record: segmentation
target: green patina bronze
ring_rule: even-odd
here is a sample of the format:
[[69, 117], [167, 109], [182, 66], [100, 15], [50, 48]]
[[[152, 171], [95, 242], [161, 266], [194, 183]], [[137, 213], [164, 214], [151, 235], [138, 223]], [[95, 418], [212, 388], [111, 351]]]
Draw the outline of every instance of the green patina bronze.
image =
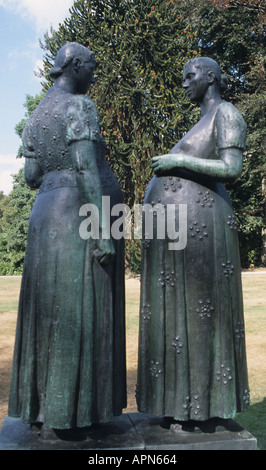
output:
[[100, 228], [100, 240], [83, 240], [79, 234], [79, 227], [82, 220], [79, 215], [80, 207], [86, 203], [93, 203], [98, 207], [101, 221], [101, 206], [102, 196], [110, 196], [111, 206], [123, 201], [120, 187], [104, 156], [105, 144], [99, 133], [99, 120], [95, 106], [86, 94], [93, 79], [95, 60], [92, 52], [80, 45], [71, 43], [63, 47], [57, 55], [51, 74], [55, 82], [26, 125], [23, 136], [26, 181], [31, 187], [39, 189], [30, 219], [19, 307], [9, 405], [9, 416], [19, 417], [26, 423], [43, 423], [46, 428], [66, 429], [111, 421], [114, 415], [120, 415], [126, 404], [124, 281], [123, 241], [101, 239], [108, 222], [104, 218]]
[[[221, 99], [221, 92], [225, 83], [217, 63], [207, 57], [190, 61], [185, 67], [183, 79], [188, 96], [201, 107], [201, 119], [177, 144], [168, 155], [153, 157], [152, 164], [155, 174], [148, 186], [144, 203], [154, 205], [176, 204], [175, 214], [178, 225], [179, 204], [187, 204], [187, 243], [185, 249], [169, 250], [169, 239], [161, 240], [156, 238], [157, 216], [154, 217], [154, 238], [145, 240], [145, 219], [143, 235], [141, 289], [140, 325], [137, 397], [139, 411], [172, 417], [183, 422], [191, 420], [204, 421], [214, 417], [230, 418], [247, 407], [249, 400], [245, 345], [240, 261], [236, 221], [228, 194], [223, 183], [236, 179], [241, 173], [243, 152], [245, 148], [246, 126], [240, 113], [233, 105]], [[176, 232], [181, 231], [177, 224]]]

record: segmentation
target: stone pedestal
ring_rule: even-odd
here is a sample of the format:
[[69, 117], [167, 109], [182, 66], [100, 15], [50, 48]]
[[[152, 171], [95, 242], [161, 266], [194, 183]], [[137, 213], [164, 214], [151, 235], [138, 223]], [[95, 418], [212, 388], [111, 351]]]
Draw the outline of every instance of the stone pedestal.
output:
[[77, 432], [62, 431], [55, 433], [51, 430], [45, 430], [31, 429], [30, 425], [24, 424], [18, 419], [6, 417], [3, 423], [0, 435], [0, 450], [80, 450], [103, 451], [139, 451], [143, 452], [158, 451], [163, 452], [185, 450], [257, 450], [257, 439], [232, 420], [228, 420], [225, 427], [215, 423], [207, 428], [199, 425], [186, 430], [178, 429], [173, 431], [172, 421], [163, 418], [159, 418], [148, 414], [133, 413], [123, 415], [114, 419], [111, 423], [100, 425], [95, 425], [90, 428], [76, 431]]
[[174, 432], [172, 421], [146, 414], [136, 413], [129, 416], [136, 430], [145, 444], [145, 449], [150, 451], [153, 450], [242, 450], [257, 450], [257, 439], [233, 420], [227, 420], [225, 427], [220, 424], [220, 420], [213, 420], [207, 427], [205, 424], [195, 423], [192, 427], [186, 426], [184, 431], [181, 429]]

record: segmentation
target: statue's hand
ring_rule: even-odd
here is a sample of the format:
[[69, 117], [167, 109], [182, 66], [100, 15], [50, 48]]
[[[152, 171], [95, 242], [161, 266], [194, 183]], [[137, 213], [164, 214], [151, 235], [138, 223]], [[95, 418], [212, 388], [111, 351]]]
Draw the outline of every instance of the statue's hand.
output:
[[182, 160], [182, 156], [177, 154], [165, 154], [167, 155], [157, 156], [152, 158], [152, 162], [151, 166], [154, 172], [157, 174], [165, 172], [181, 166]]
[[107, 264], [111, 261], [112, 257], [114, 257], [115, 253], [115, 251], [113, 243], [111, 239], [100, 239], [98, 240], [97, 241], [97, 247], [94, 251], [93, 254], [99, 263], [103, 266]]

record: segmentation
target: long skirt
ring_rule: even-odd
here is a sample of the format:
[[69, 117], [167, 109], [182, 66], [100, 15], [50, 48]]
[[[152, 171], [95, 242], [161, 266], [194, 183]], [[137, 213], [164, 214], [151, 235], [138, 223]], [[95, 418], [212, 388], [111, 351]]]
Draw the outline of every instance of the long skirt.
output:
[[[203, 180], [196, 180], [188, 174], [184, 177], [171, 176], [154, 177], [151, 181], [146, 193], [145, 204], [149, 204], [154, 212], [153, 237], [147, 238], [147, 228], [144, 221], [142, 252], [141, 293], [137, 398], [139, 411], [151, 413], [161, 416], [169, 416], [181, 421], [196, 420], [202, 421], [213, 417], [228, 418], [245, 409], [249, 402], [249, 393], [247, 373], [239, 248], [236, 220], [226, 191], [222, 183], [213, 183]], [[169, 249], [170, 238], [160, 239], [157, 228], [158, 219], [160, 212], [155, 209], [158, 204], [165, 209], [170, 204], [175, 204], [175, 213], [176, 233], [186, 230], [186, 244], [176, 249]], [[187, 224], [179, 226], [181, 220], [179, 211], [181, 204], [187, 207]]]
[[86, 427], [94, 423], [111, 421], [114, 415], [119, 415], [126, 404], [125, 336], [123, 250], [122, 244], [116, 243], [116, 259], [104, 268], [93, 258], [94, 240], [83, 240], [78, 233], [82, 219], [79, 215], [79, 210], [82, 204], [74, 175], [65, 171], [50, 173], [44, 181], [36, 198], [30, 219], [19, 306], [9, 404], [9, 416], [19, 417], [26, 423], [42, 422], [48, 427], [63, 429], [75, 427]]

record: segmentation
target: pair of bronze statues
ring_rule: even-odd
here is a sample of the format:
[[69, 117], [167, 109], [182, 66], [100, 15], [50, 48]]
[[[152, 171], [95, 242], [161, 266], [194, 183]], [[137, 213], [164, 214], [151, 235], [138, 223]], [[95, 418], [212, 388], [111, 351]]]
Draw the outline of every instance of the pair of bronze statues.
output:
[[[123, 240], [103, 236], [110, 221], [102, 217], [101, 196], [110, 196], [111, 207], [123, 202], [120, 187], [104, 156], [105, 144], [99, 130], [99, 120], [95, 106], [87, 95], [93, 76], [95, 61], [93, 53], [81, 45], [71, 42], [60, 49], [51, 72], [54, 83], [27, 123], [23, 135], [26, 180], [30, 187], [39, 189], [30, 218], [20, 298], [9, 402], [9, 415], [31, 424], [40, 423], [46, 428], [61, 429], [80, 428], [110, 421], [126, 407], [125, 311]], [[201, 106], [201, 119], [168, 154], [152, 158], [154, 175], [148, 187], [144, 204], [174, 204], [176, 217], [182, 204], [187, 206], [187, 244], [183, 250], [169, 250], [169, 239], [157, 237], [157, 225], [155, 216], [152, 239], [146, 239], [144, 221], [143, 230], [137, 397], [138, 410], [184, 422], [191, 420], [204, 421], [214, 417], [229, 418], [248, 407], [249, 399], [245, 346], [240, 264], [236, 221], [229, 198], [223, 183], [237, 178], [241, 174], [246, 128], [241, 115], [231, 104], [222, 100], [221, 94], [226, 82], [217, 63], [209, 58], [197, 58], [188, 62], [184, 68], [183, 85], [190, 99]], [[80, 207], [86, 203], [96, 205], [99, 211], [100, 237], [85, 240], [79, 236]]]

